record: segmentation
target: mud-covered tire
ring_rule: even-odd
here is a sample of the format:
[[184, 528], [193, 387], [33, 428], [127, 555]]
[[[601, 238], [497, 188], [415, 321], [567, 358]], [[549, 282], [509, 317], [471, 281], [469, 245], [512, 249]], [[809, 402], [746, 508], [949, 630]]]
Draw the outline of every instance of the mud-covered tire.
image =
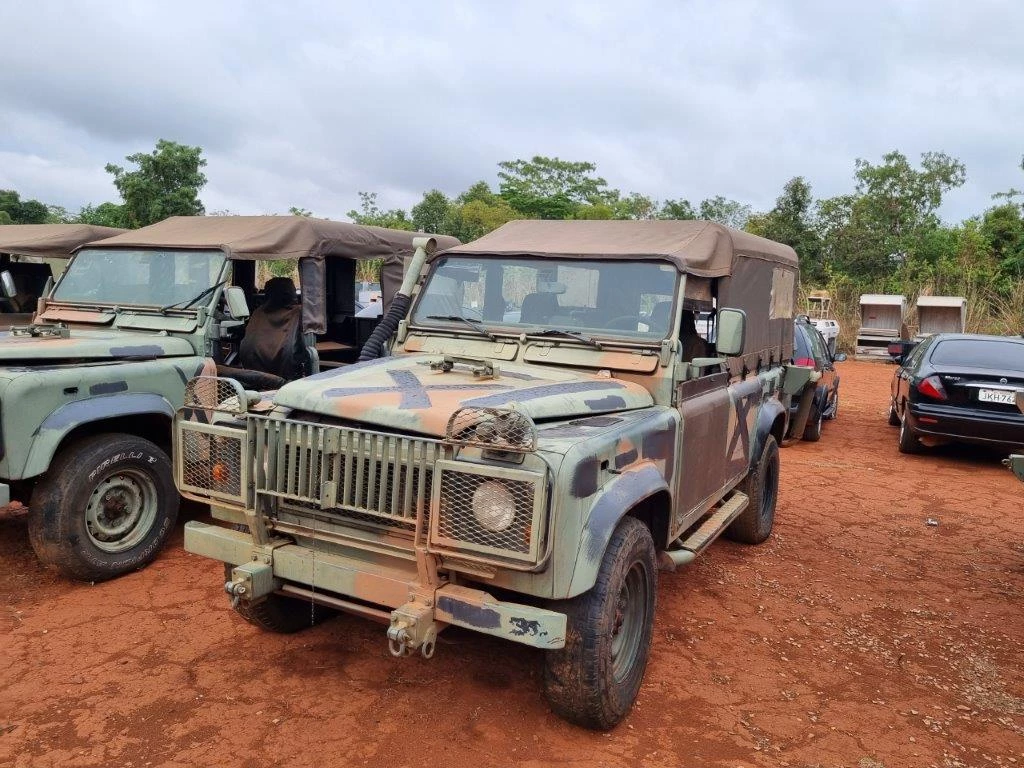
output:
[[636, 699], [648, 661], [653, 630], [657, 584], [656, 554], [650, 532], [640, 520], [626, 516], [616, 528], [607, 547], [593, 589], [556, 607], [568, 615], [566, 647], [545, 653], [545, 695], [554, 712], [574, 724], [597, 730], [609, 730], [626, 716]]
[[735, 541], [748, 544], [760, 544], [770, 536], [773, 526], [778, 493], [779, 475], [779, 449], [774, 436], [768, 434], [758, 461], [739, 488], [749, 497], [748, 507], [726, 528], [725, 536]]
[[821, 408], [815, 405], [813, 406], [808, 418], [802, 437], [803, 440], [810, 442], [816, 442], [820, 440], [822, 432], [824, 417]]
[[916, 454], [921, 452], [923, 448], [922, 444], [907, 422], [907, 418], [904, 414], [904, 418], [900, 421], [898, 441], [898, 449], [900, 453], [907, 454]]
[[901, 425], [901, 420], [896, 409], [895, 403], [891, 401], [888, 416], [888, 424], [891, 426], [897, 427]]
[[63, 447], [33, 490], [29, 506], [28, 529], [31, 544], [40, 560], [70, 578], [87, 581], [106, 580], [143, 567], [153, 560], [173, 530], [178, 511], [180, 498], [174, 484], [170, 459], [159, 447], [144, 438], [120, 433], [108, 433], [87, 437]]

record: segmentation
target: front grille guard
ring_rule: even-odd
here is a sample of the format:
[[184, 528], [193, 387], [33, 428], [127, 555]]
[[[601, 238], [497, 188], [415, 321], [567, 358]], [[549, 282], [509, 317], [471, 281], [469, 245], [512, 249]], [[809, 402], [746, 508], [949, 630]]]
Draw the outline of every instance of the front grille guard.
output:
[[[409, 552], [419, 545], [447, 560], [456, 571], [460, 561], [525, 571], [542, 570], [551, 556], [551, 538], [548, 534], [549, 483], [546, 474], [450, 460], [454, 449], [440, 440], [396, 435], [302, 421], [277, 419], [251, 412], [246, 415], [243, 426], [208, 423], [212, 412], [186, 405], [176, 419], [177, 450], [175, 454], [176, 478], [184, 496], [205, 501], [214, 500], [254, 510], [260, 497], [277, 499], [294, 515], [304, 508], [319, 516], [338, 516], [338, 523], [374, 528], [409, 537]], [[490, 539], [478, 531], [461, 542], [453, 533], [465, 532], [466, 522], [472, 523], [472, 512], [460, 526], [432, 520], [442, 510], [442, 482], [469, 478], [500, 479], [524, 499], [523, 483], [533, 485], [528, 521], [516, 519], [516, 533], [531, 532], [529, 547], [501, 549], [501, 537]], [[371, 550], [381, 548], [355, 536], [343, 538], [352, 546]], [[288, 533], [289, 524], [281, 523], [281, 533]]]

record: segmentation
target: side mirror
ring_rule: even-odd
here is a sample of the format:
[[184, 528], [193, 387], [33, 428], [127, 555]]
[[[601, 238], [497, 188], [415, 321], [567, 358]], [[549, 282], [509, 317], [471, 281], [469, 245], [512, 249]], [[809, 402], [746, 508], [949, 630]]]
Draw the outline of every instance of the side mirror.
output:
[[243, 288], [236, 286], [229, 286], [224, 291], [224, 298], [227, 309], [232, 318], [238, 320], [242, 320], [250, 316], [250, 311], [248, 307], [246, 298]]
[[3, 295], [8, 298], [14, 297], [17, 293], [17, 289], [14, 282], [13, 276], [9, 270], [3, 270], [0, 274], [0, 287], [2, 287]]
[[901, 339], [901, 340], [889, 343], [887, 347], [888, 355], [897, 363], [902, 365], [907, 357], [913, 349], [917, 346], [917, 342]]
[[841, 363], [848, 359], [846, 353], [840, 352], [835, 354], [833, 358], [833, 362]]
[[716, 343], [716, 349], [719, 355], [728, 356], [734, 356], [742, 354], [745, 344], [746, 314], [743, 310], [728, 308], [718, 310], [716, 326], [717, 330]]

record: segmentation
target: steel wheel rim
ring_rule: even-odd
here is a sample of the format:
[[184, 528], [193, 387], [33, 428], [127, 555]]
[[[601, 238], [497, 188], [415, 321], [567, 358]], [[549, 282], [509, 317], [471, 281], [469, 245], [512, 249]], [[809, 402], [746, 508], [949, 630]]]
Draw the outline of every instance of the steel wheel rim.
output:
[[158, 507], [158, 497], [155, 483], [149, 475], [137, 469], [123, 469], [106, 474], [94, 487], [85, 508], [86, 530], [91, 543], [100, 550], [109, 553], [119, 553], [134, 547], [146, 537], [156, 520]]
[[616, 601], [615, 616], [612, 636], [611, 651], [612, 672], [615, 680], [620, 682], [627, 678], [635, 666], [642, 653], [642, 640], [647, 622], [647, 614], [649, 599], [649, 589], [643, 564], [638, 561], [633, 563], [626, 575]]

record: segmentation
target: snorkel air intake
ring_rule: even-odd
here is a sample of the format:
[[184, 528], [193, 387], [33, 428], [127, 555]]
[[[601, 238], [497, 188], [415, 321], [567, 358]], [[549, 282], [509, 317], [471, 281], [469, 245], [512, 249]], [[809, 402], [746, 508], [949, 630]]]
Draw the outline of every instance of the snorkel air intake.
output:
[[419, 278], [427, 257], [436, 250], [436, 239], [428, 237], [413, 238], [415, 251], [408, 269], [405, 273], [402, 284], [383, 317], [362, 348], [358, 360], [362, 362], [379, 358], [385, 354], [387, 342], [397, 330], [400, 322], [406, 316], [411, 304], [411, 294]]

